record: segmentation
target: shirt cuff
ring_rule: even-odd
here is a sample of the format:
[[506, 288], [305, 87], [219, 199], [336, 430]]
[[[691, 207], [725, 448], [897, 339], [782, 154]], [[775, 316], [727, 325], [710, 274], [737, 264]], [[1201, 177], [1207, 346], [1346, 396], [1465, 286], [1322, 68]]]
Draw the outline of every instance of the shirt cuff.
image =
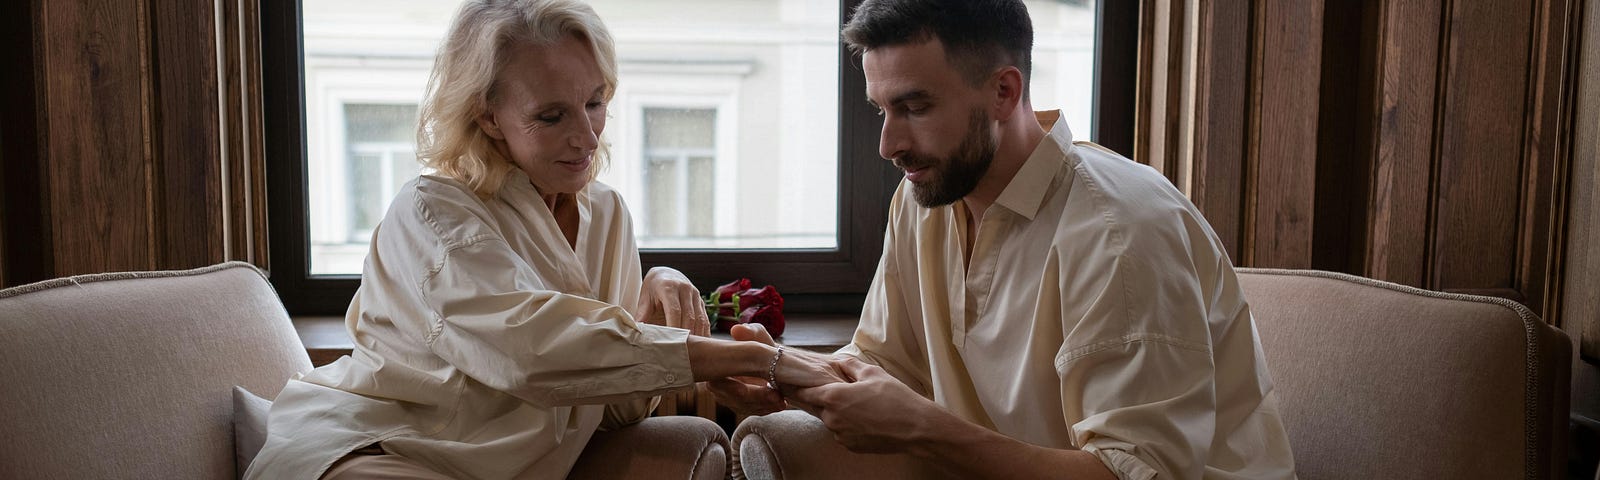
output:
[[1098, 448], [1091, 445], [1083, 447], [1083, 450], [1094, 455], [1121, 480], [1148, 480], [1156, 476], [1157, 472], [1142, 460], [1135, 456], [1123, 450], [1110, 448]]

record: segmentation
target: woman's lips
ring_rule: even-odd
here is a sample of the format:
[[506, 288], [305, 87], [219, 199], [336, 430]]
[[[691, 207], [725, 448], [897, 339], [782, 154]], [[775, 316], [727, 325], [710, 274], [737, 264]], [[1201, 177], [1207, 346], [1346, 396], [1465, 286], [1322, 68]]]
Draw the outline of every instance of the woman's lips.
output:
[[561, 161], [557, 162], [558, 165], [573, 172], [582, 172], [588, 170], [593, 157], [589, 156], [576, 161]]

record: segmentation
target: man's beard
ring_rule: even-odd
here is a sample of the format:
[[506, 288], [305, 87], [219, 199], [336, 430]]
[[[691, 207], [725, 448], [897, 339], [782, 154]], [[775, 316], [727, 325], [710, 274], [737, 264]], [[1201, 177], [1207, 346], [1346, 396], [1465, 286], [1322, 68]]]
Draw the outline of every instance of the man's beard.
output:
[[996, 152], [995, 140], [986, 128], [988, 122], [987, 115], [980, 109], [974, 109], [969, 116], [969, 131], [951, 155], [942, 159], [934, 159], [908, 152], [894, 162], [903, 169], [909, 167], [913, 168], [931, 167], [936, 175], [927, 182], [913, 182], [912, 194], [917, 203], [928, 208], [951, 204], [969, 194], [988, 170]]

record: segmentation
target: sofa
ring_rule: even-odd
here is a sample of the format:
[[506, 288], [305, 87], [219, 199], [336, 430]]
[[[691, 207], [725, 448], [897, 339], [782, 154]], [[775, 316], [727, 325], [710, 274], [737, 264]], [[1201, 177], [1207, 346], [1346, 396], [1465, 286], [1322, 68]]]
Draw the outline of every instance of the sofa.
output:
[[[1239, 269], [1240, 282], [1250, 303], [1276, 389], [1300, 479], [1565, 479], [1572, 344], [1565, 334], [1548, 325], [1523, 306], [1504, 299], [1429, 291], [1342, 274], [1316, 271]], [[922, 463], [902, 455], [855, 455], [837, 444], [817, 419], [793, 410], [743, 421], [733, 436], [736, 479], [927, 478]]]
[[[263, 439], [265, 409], [290, 377], [312, 368], [303, 345], [264, 273], [247, 263], [231, 262], [193, 270], [99, 274], [70, 277], [0, 290], [0, 451], [0, 479], [154, 478], [215, 479], [233, 478], [242, 473]], [[573, 471], [572, 478], [652, 478], [719, 479], [727, 476], [727, 437], [714, 423], [694, 417], [652, 418], [628, 428], [597, 434]]]

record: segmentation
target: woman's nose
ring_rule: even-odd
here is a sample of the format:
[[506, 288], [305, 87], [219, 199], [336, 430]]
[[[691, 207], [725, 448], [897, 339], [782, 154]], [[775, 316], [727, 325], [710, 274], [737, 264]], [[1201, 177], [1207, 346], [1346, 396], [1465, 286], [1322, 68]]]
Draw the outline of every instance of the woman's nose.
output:
[[595, 122], [591, 119], [589, 115], [576, 115], [577, 121], [573, 122], [573, 130], [569, 135], [569, 142], [573, 147], [585, 150], [593, 150], [597, 148], [599, 144], [598, 140], [599, 132]]

